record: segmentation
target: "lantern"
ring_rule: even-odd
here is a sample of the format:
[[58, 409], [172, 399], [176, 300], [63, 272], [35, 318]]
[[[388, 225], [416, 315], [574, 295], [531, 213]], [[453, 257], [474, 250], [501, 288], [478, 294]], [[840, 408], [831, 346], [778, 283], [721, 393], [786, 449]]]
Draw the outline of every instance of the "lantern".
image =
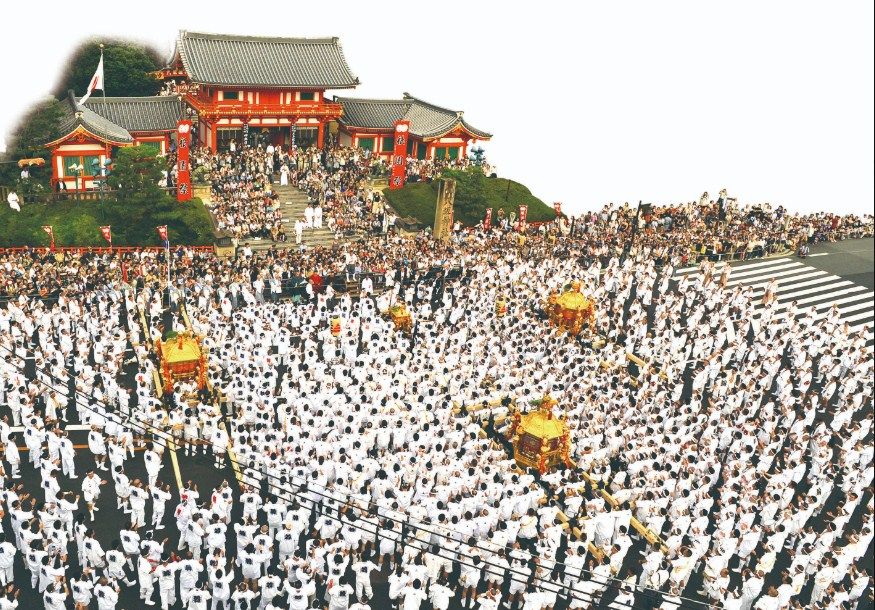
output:
[[341, 331], [341, 318], [336, 317], [331, 320], [331, 325], [330, 327], [332, 336], [336, 337], [340, 335]]

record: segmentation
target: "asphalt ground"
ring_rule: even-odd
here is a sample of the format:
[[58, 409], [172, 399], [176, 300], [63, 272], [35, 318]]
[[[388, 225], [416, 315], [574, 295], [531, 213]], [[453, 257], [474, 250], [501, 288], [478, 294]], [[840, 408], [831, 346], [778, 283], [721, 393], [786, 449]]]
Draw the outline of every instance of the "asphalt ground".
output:
[[[159, 480], [170, 484], [174, 497], [167, 505], [163, 521], [164, 529], [153, 531], [150, 525], [140, 530], [141, 538], [151, 532], [158, 541], [167, 538], [165, 549], [171, 552], [177, 550], [178, 534], [173, 514], [178, 497], [177, 475], [183, 482], [194, 481], [203, 499], [224, 480], [231, 482], [234, 489], [238, 490], [233, 469], [229, 465], [216, 469], [212, 457], [203, 455], [188, 456], [179, 447], [174, 464], [170, 448], [164, 452]], [[815, 245], [811, 250], [812, 256], [805, 260], [806, 264], [871, 288], [875, 283], [873, 268], [873, 239], [866, 239]], [[129, 517], [116, 507], [113, 484], [108, 472], [97, 471], [107, 483], [98, 502], [94, 522], [86, 521], [96, 532], [104, 550], [109, 550], [119, 531], [129, 523]], [[71, 479], [58, 475], [62, 490], [81, 494], [81, 477], [95, 464], [87, 445], [87, 431], [74, 431], [69, 434], [77, 448], [75, 460], [77, 478]], [[19, 553], [15, 564], [16, 585], [22, 590], [19, 608], [43, 608], [42, 596], [30, 585], [30, 575]], [[22, 451], [21, 479], [14, 482], [22, 484], [25, 491], [41, 501], [44, 497], [39, 487], [39, 473], [29, 464], [26, 451]], [[388, 565], [381, 572], [372, 574], [374, 597], [370, 602], [373, 610], [392, 607], [388, 598]], [[144, 608], [136, 586], [127, 587], [122, 584], [118, 610]], [[130, 479], [147, 479], [142, 450], [138, 450], [134, 458], [126, 460], [125, 469]], [[870, 488], [848, 526], [859, 530], [865, 508], [871, 497]], [[684, 592], [685, 597], [703, 599], [696, 591], [701, 585], [701, 573], [696, 572]], [[78, 570], [75, 543], [70, 543], [68, 578]], [[639, 594], [633, 608], [651, 608], [654, 601]], [[234, 532], [229, 531], [227, 556], [232, 557], [236, 553]], [[639, 540], [629, 551], [626, 564], [630, 564], [642, 545]], [[235, 503], [231, 524], [240, 521], [241, 513], [239, 503]], [[827, 501], [828, 510], [835, 507], [840, 498], [837, 491]], [[772, 576], [778, 576], [780, 569], [789, 561], [782, 555]], [[873, 550], [870, 546], [863, 565], [873, 566]], [[5, 516], [2, 522], [4, 533], [12, 532], [9, 517]], [[148, 501], [146, 507], [146, 522], [151, 524], [152, 502]], [[859, 608], [872, 608], [871, 600], [865, 595]], [[449, 608], [456, 610], [463, 607], [455, 597]], [[609, 603], [616, 595], [608, 593], [602, 600], [603, 605]], [[568, 605], [561, 602], [555, 607], [560, 610]], [[80, 500], [80, 510], [85, 513], [84, 501]], [[182, 609], [181, 602], [171, 608]], [[135, 580], [137, 575], [129, 573], [128, 577]], [[158, 602], [157, 590], [152, 599]], [[18, 445], [23, 446], [19, 433]], [[72, 608], [72, 601], [68, 601], [68, 607]], [[458, 569], [451, 579], [455, 580]]]
[[817, 244], [811, 247], [811, 256], [804, 259], [805, 264], [838, 276], [871, 289], [875, 286], [875, 241], [871, 238]]

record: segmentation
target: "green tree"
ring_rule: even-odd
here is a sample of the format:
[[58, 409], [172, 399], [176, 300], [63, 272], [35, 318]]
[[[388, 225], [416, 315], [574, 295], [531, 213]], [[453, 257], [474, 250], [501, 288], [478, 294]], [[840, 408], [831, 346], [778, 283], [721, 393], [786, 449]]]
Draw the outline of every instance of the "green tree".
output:
[[482, 166], [485, 161], [485, 150], [479, 146], [472, 149], [471, 154], [471, 163], [475, 166]]
[[[160, 69], [162, 64], [158, 52], [150, 47], [128, 41], [112, 40], [104, 43], [104, 71], [106, 91], [106, 96], [148, 96], [157, 94], [162, 83], [149, 73]], [[54, 95], [61, 100], [71, 88], [79, 96], [84, 95], [100, 59], [100, 49], [97, 41], [89, 41], [79, 46], [72, 55], [63, 71]]]
[[50, 160], [50, 153], [44, 145], [55, 137], [62, 114], [62, 103], [51, 97], [31, 107], [9, 136], [6, 158], [10, 162], [0, 165], [0, 184], [8, 186], [15, 185], [20, 171], [17, 164], [11, 162], [24, 158], [40, 157], [46, 160], [46, 165], [41, 168], [33, 166], [30, 170], [32, 185], [40, 184], [45, 188], [51, 175]]
[[46, 151], [45, 144], [56, 137], [59, 123], [63, 114], [63, 104], [55, 99], [49, 98], [34, 105], [22, 119], [11, 135], [9, 141], [9, 150], [14, 150], [19, 153], [24, 154], [42, 153]]
[[112, 189], [116, 189], [118, 199], [125, 200], [131, 199], [154, 200], [161, 198], [165, 195], [158, 184], [162, 177], [163, 166], [154, 149], [143, 146], [132, 146], [118, 149], [113, 164], [112, 170], [108, 178], [108, 182]]
[[453, 178], [457, 181], [457, 186], [454, 206], [461, 217], [466, 219], [479, 216], [487, 206], [488, 199], [486, 187], [486, 177], [479, 168], [472, 168], [468, 171], [454, 170], [446, 170], [443, 175]]

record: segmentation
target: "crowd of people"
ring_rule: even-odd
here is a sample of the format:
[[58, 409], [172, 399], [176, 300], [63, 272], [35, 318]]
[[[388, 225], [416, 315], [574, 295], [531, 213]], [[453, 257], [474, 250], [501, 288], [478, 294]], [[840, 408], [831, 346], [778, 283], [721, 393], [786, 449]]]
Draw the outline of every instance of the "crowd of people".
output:
[[[239, 251], [231, 260], [185, 247], [173, 249], [173, 314], [165, 311], [163, 252], [53, 254], [32, 250], [0, 253], [0, 484], [3, 515], [0, 545], [0, 609], [34, 592], [46, 608], [118, 608], [127, 599], [168, 608], [375, 610], [379, 608], [663, 608], [872, 608], [872, 329], [852, 333], [836, 309], [787, 309], [765, 291], [723, 281], [707, 270], [713, 256], [747, 243], [751, 255], [822, 240], [872, 236], [872, 219], [741, 207], [722, 193], [717, 200], [644, 209], [623, 205], [520, 233], [511, 228], [462, 231], [439, 243], [426, 234], [339, 242], [332, 248]], [[351, 149], [312, 157], [306, 170], [282, 152], [245, 149], [217, 156], [195, 153], [211, 170], [217, 218], [264, 231], [276, 169], [326, 209], [327, 223], [369, 222], [374, 203], [360, 189], [367, 162]], [[507, 440], [512, 411], [528, 412], [549, 394], [570, 430], [572, 466], [542, 475], [516, 466]], [[162, 367], [149, 344], [190, 328], [208, 350], [208, 389], [186, 379], [162, 395], [154, 382]], [[594, 328], [606, 345], [557, 334], [542, 310], [544, 295], [577, 280], [595, 305]], [[206, 490], [189, 481], [173, 486], [169, 453], [185, 464], [205, 453], [220, 478]], [[404, 302], [414, 322], [409, 332], [399, 331], [385, 312]], [[674, 281], [674, 270], [700, 256], [704, 271]], [[102, 528], [115, 507], [123, 528]], [[346, 292], [324, 278], [344, 276]], [[629, 352], [646, 364], [628, 367]], [[73, 442], [80, 426], [84, 448]]]
[[636, 206], [607, 204], [600, 211], [586, 212], [567, 225], [567, 231], [573, 231], [576, 236], [587, 233], [594, 237], [594, 247], [604, 252], [621, 247], [634, 236], [637, 242], [652, 248], [660, 262], [666, 262], [679, 253], [683, 264], [704, 256], [712, 260], [744, 260], [816, 243], [869, 236], [873, 235], [873, 216], [840, 215], [828, 212], [805, 214], [791, 214], [783, 206], [739, 204], [737, 199], [729, 197], [724, 189], [712, 200], [706, 191], [698, 200], [679, 204], [652, 205]]
[[[238, 239], [257, 238], [283, 242], [291, 238], [284, 225], [294, 228], [298, 244], [305, 229], [326, 227], [339, 238], [347, 235], [377, 233], [387, 230], [390, 212], [386, 208], [386, 202], [380, 191], [370, 187], [366, 179], [388, 175], [387, 158], [364, 149], [336, 146], [319, 149], [315, 147], [285, 147], [264, 142], [252, 146], [239, 144], [232, 140], [225, 149], [215, 153], [204, 147], [193, 149], [191, 158], [194, 175], [208, 181], [211, 186], [211, 198], [207, 205], [214, 217], [217, 231]], [[472, 166], [471, 159], [420, 160], [410, 157], [407, 168], [408, 181], [431, 180], [446, 169], [464, 169]], [[283, 218], [280, 197], [275, 187], [287, 185], [296, 187], [306, 194], [309, 204], [305, 211], [312, 211], [313, 217]], [[485, 161], [480, 168], [489, 173], [493, 168]], [[171, 168], [168, 185], [174, 183], [175, 169]], [[172, 167], [175, 161], [171, 154], [169, 162]]]

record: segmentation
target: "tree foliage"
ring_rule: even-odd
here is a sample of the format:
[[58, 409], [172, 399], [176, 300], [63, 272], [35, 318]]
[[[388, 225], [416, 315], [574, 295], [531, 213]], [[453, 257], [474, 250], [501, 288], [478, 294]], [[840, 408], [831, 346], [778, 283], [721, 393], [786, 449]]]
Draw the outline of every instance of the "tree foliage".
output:
[[[55, 136], [62, 113], [62, 104], [53, 98], [49, 98], [32, 107], [19, 123], [9, 136], [6, 157], [10, 162], [25, 158], [42, 157], [47, 163], [42, 167], [32, 167], [30, 171], [32, 184], [40, 184], [46, 189], [51, 174], [50, 151], [44, 147]], [[12, 186], [16, 185], [20, 170], [16, 163], [5, 163], [0, 166], [0, 185]]]
[[466, 171], [458, 170], [444, 170], [443, 175], [456, 180], [457, 184], [455, 203], [456, 214], [465, 219], [478, 217], [482, 210], [486, 210], [488, 200], [486, 185], [487, 178], [480, 169], [476, 167]]
[[[553, 208], [534, 196], [526, 186], [512, 180], [486, 177], [478, 167], [465, 170], [444, 170], [444, 176], [456, 179], [457, 185], [454, 207], [455, 219], [460, 221], [464, 226], [474, 226], [483, 220], [486, 208], [493, 208], [494, 219], [501, 209], [508, 215], [512, 212], [518, 215], [519, 205], [528, 205], [528, 221], [533, 222], [547, 221], [555, 219]], [[390, 204], [401, 217], [412, 216], [427, 227], [433, 224], [437, 197], [438, 181], [430, 182], [409, 183], [399, 190], [386, 190], [385, 194]]]
[[9, 139], [9, 150], [14, 150], [23, 155], [27, 155], [44, 152], [46, 143], [55, 137], [58, 126], [63, 114], [63, 104], [54, 98], [48, 98], [32, 107], [21, 120]]
[[158, 158], [155, 150], [144, 146], [132, 146], [117, 149], [108, 182], [113, 189], [117, 190], [117, 198], [122, 199], [156, 199], [163, 193], [158, 184], [162, 177], [163, 164]]
[[482, 147], [478, 146], [471, 150], [471, 163], [475, 166], [482, 166], [485, 161], [485, 152]]
[[[128, 41], [115, 40], [104, 43], [104, 69], [106, 96], [148, 96], [157, 94], [161, 86], [161, 82], [148, 73], [161, 69], [162, 62], [158, 53], [154, 48]], [[54, 94], [60, 99], [66, 96], [68, 91], [72, 89], [78, 97], [84, 95], [98, 64], [100, 56], [100, 49], [97, 41], [89, 41], [79, 46], [71, 56], [62, 74]]]
[[43, 201], [25, 201], [21, 206], [21, 212], [15, 212], [6, 205], [0, 206], [0, 226], [5, 227], [0, 233], [0, 247], [21, 246], [45, 247], [49, 245], [48, 235], [41, 228], [44, 224], [53, 226], [56, 246], [106, 246], [99, 227], [106, 225], [111, 226], [114, 246], [161, 246], [156, 227], [167, 224], [172, 244], [209, 245], [213, 240], [212, 222], [209, 212], [198, 197], [182, 204], [163, 192], [156, 199], [116, 200], [111, 197], [101, 200], [78, 200], [72, 195], [67, 199]]

